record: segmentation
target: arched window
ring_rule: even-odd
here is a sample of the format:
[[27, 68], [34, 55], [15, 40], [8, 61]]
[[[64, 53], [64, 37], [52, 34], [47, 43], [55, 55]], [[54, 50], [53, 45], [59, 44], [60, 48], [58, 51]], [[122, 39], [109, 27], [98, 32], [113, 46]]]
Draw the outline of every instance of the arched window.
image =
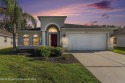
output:
[[29, 44], [29, 36], [30, 35], [26, 34], [24, 35], [23, 36], [23, 45], [25, 46], [29, 46], [30, 42]]
[[53, 27], [53, 26], [49, 28], [48, 32], [58, 32], [56, 27]]
[[39, 37], [36, 33], [34, 36], [33, 34], [33, 46], [38, 46], [39, 44]]

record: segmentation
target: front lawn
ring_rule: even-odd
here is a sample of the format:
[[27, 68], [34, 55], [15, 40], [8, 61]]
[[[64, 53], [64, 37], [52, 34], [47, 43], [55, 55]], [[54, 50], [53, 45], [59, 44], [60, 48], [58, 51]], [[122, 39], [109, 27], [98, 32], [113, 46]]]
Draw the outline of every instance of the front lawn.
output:
[[[99, 83], [99, 82], [85, 67], [78, 63], [67, 64], [59, 63], [50, 62], [39, 60], [31, 60], [32, 58], [24, 56], [10, 55], [0, 55], [0, 83], [18, 83], [16, 82], [23, 83]], [[9, 78], [9, 82], [8, 80]], [[32, 80], [29, 80], [30, 79]]]
[[125, 56], [125, 47], [115, 47], [113, 50], [113, 52], [121, 54], [124, 54]]

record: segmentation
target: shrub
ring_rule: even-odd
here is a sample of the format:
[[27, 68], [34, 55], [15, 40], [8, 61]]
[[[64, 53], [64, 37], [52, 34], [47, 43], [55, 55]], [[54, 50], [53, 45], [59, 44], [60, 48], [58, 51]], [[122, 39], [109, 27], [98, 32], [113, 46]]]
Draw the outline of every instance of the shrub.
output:
[[40, 54], [41, 50], [41, 46], [37, 46], [35, 50], [35, 54], [38, 56], [42, 55]]
[[11, 54], [13, 50], [13, 48], [12, 47], [8, 48], [0, 49], [0, 54]]
[[50, 50], [50, 56], [56, 56], [57, 54], [56, 55], [56, 51], [55, 47], [50, 46], [49, 48]]
[[60, 56], [63, 54], [64, 50], [64, 49], [60, 47], [56, 47], [55, 50], [56, 48], [56, 53], [59, 57]]
[[59, 47], [51, 47], [53, 46], [49, 47], [50, 51], [51, 51], [50, 55], [53, 56], [57, 57], [55, 56], [61, 56], [63, 53], [63, 48]]
[[[44, 57], [46, 57], [46, 58], [50, 56], [61, 56], [63, 53], [64, 51], [63, 48], [60, 47], [52, 47], [52, 46], [48, 47], [47, 46], [38, 46], [38, 47], [37, 46], [35, 51], [36, 55], [40, 56], [39, 55]], [[46, 56], [47, 56], [47, 57]]]
[[36, 47], [36, 53], [43, 57], [47, 60], [50, 55], [50, 49], [46, 46], [40, 46]]

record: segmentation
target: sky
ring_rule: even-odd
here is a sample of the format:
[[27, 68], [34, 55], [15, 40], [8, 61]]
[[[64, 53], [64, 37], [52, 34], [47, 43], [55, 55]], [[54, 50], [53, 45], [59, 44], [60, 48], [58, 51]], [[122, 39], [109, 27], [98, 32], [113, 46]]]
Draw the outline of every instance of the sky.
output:
[[37, 21], [37, 25], [38, 27], [40, 26], [40, 22], [37, 17], [38, 16], [67, 16], [65, 23], [75, 24], [88, 25], [110, 25], [121, 26], [125, 26], [125, 0], [18, 0], [18, 2], [20, 6], [24, 11], [29, 13], [35, 17]]

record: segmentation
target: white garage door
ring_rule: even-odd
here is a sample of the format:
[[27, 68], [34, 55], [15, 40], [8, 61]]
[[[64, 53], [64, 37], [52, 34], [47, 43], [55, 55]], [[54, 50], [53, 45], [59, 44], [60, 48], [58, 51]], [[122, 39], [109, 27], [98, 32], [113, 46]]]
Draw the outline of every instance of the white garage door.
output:
[[68, 39], [68, 49], [71, 50], [106, 50], [106, 33], [71, 33], [67, 35]]

